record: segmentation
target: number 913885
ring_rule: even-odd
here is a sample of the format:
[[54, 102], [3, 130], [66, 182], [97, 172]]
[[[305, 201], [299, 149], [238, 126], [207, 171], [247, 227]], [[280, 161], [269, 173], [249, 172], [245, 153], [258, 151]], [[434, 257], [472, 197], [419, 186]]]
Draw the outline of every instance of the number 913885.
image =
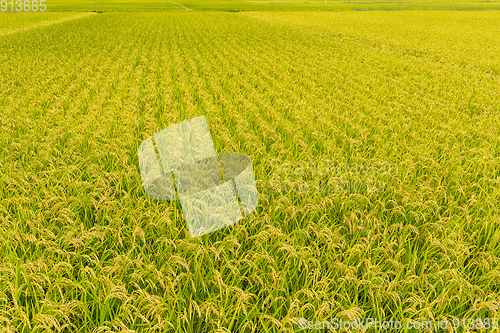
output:
[[45, 11], [46, 7], [45, 0], [9, 0], [11, 1], [4, 0], [0, 0], [0, 10], [3, 11], [7, 11], [7, 10], [20, 12], [21, 11]]

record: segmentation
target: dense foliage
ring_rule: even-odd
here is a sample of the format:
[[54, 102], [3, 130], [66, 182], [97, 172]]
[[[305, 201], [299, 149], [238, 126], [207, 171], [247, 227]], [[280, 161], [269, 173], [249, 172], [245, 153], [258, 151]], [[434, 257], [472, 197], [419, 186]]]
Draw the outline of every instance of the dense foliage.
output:
[[[0, 325], [8, 331], [31, 332], [59, 331], [68, 332], [153, 331], [192, 332], [276, 332], [297, 330], [298, 319], [318, 320], [338, 318], [417, 319], [499, 317], [500, 213], [499, 205], [500, 163], [500, 55], [499, 12], [353, 12], [345, 13], [291, 12], [213, 13], [186, 12], [75, 14], [45, 13], [42, 19], [0, 28]], [[140, 142], [164, 127], [205, 114], [218, 152], [241, 152], [251, 157], [260, 194], [258, 211], [234, 226], [197, 238], [189, 238], [179, 203], [149, 201], [143, 192], [136, 153]], [[22, 14], [0, 16], [0, 22], [22, 18]], [[367, 182], [384, 184], [376, 190], [368, 189]]]

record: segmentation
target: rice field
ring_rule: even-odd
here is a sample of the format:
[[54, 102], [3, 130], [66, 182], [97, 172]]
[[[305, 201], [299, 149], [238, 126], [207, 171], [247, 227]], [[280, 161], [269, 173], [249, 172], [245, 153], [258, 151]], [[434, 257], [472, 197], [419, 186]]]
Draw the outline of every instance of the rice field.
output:
[[389, 11], [412, 10], [500, 10], [500, 0], [411, 0], [391, 1], [369, 0], [270, 0], [149, 0], [94, 0], [90, 1], [82, 0], [50, 0], [46, 11], [170, 11], [175, 10], [188, 11], [192, 10], [199, 11], [226, 11], [230, 12], [251, 11], [355, 11], [391, 10]]
[[22, 12], [24, 13], [8, 14], [3, 13], [1, 21], [3, 23], [0, 27], [0, 36], [3, 36], [15, 33], [24, 32], [44, 26], [61, 23], [68, 20], [76, 19], [93, 14], [94, 13], [75, 13], [53, 12], [36, 13], [30, 12]]
[[[500, 75], [500, 12], [495, 10], [301, 11], [200, 11], [179, 0], [189, 11], [172, 4], [172, 10], [92, 13], [0, 13], [0, 267], [0, 328], [6, 332], [276, 332], [315, 331], [300, 328], [301, 318], [314, 322], [339, 318], [346, 320], [444, 320], [500, 317]], [[258, 210], [238, 224], [200, 237], [190, 238], [179, 202], [150, 201], [142, 189], [137, 150], [142, 141], [165, 127], [205, 114], [217, 153], [243, 153], [251, 157], [259, 194]], [[381, 332], [373, 327], [358, 332]]]

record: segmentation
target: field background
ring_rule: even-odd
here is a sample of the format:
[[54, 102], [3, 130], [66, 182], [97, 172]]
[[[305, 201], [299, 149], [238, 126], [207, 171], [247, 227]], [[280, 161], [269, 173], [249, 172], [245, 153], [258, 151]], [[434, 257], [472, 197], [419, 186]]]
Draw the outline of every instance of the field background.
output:
[[[499, 318], [500, 303], [500, 125], [500, 11], [493, 10], [499, 2], [363, 2], [359, 11], [350, 3], [265, 2], [180, 0], [175, 3], [143, 2], [47, 2], [49, 13], [0, 13], [0, 247], [0, 329], [6, 332], [297, 332], [299, 319], [322, 320], [337, 317], [351, 320], [368, 318], [410, 320], [465, 318]], [[217, 152], [240, 152], [251, 156], [259, 191], [259, 207], [250, 217], [231, 227], [197, 238], [190, 239], [179, 203], [155, 202], [145, 198], [138, 167], [137, 149], [142, 141], [164, 127], [201, 115], [206, 115]], [[284, 180], [310, 180], [315, 178], [384, 181], [386, 191], [284, 192]], [[326, 176], [279, 172], [299, 163], [318, 165], [328, 162], [368, 166], [397, 164], [390, 172], [362, 175], [351, 172]], [[71, 10], [89, 13], [54, 12]]]
[[181, 0], [177, 1], [163, 0], [139, 0], [131, 1], [111, 0], [79, 1], [57, 0], [46, 0], [47, 10], [51, 11], [72, 10], [125, 11], [150, 10], [159, 11], [169, 11], [177, 9], [184, 10], [202, 10], [243, 11], [264, 10], [268, 11], [297, 10], [339, 11], [394, 10], [422, 10], [426, 9], [471, 10], [500, 10], [500, 0], [479, 0], [475, 1], [465, 0], [404, 0], [400, 1], [372, 0], [335, 0], [331, 1], [319, 0], [215, 0]]

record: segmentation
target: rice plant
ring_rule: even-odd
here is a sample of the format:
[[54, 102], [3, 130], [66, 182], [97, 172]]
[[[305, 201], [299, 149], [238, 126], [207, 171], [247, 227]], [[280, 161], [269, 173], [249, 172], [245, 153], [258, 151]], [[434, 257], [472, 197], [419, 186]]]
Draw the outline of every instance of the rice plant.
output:
[[[500, 213], [499, 209], [500, 141], [499, 15], [498, 11], [373, 12], [258, 12], [246, 13], [175, 11], [171, 12], [113, 12], [88, 15], [56, 23], [72, 13], [50, 13], [55, 24], [41, 24], [31, 29], [20, 29], [47, 20], [29, 18], [8, 28], [0, 27], [0, 305], [0, 326], [7, 332], [292, 332], [300, 329], [300, 320], [359, 319], [437, 320], [499, 317]], [[259, 206], [249, 217], [231, 226], [200, 237], [190, 238], [179, 202], [150, 201], [142, 187], [137, 150], [141, 142], [167, 126], [205, 114], [218, 153], [240, 152], [251, 157], [259, 194]], [[347, 188], [345, 184], [383, 183], [383, 190]], [[328, 192], [328, 184], [339, 184], [339, 190]]]

